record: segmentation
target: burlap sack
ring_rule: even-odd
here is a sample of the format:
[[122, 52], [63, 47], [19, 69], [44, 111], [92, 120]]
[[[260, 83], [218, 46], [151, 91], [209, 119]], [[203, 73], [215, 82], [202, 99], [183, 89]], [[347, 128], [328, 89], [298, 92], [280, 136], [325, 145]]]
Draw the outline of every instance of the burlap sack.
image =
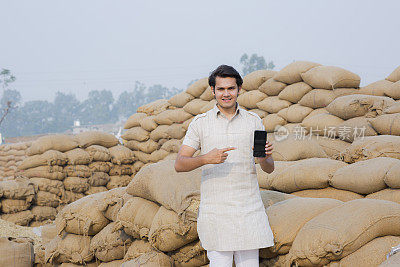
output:
[[132, 167], [134, 171], [134, 172], [138, 172], [141, 168], [142, 166], [143, 168], [144, 163], [140, 161], [136, 161], [133, 165]]
[[400, 159], [400, 152], [398, 148], [400, 147], [400, 136], [382, 135], [379, 136], [372, 136], [359, 139], [355, 141], [344, 151], [339, 154], [336, 159], [342, 160], [348, 163], [353, 163], [359, 161], [370, 159], [378, 157], [390, 157]]
[[267, 208], [266, 211], [270, 225], [274, 235], [274, 246], [267, 249], [274, 253], [287, 254], [299, 230], [309, 221], [318, 215], [332, 208], [342, 205], [343, 202], [335, 199], [323, 198], [293, 198], [275, 204]]
[[375, 131], [376, 130], [379, 134], [386, 135], [400, 135], [400, 113], [396, 113], [392, 114], [384, 114], [377, 117], [368, 119]]
[[147, 115], [144, 113], [134, 113], [129, 117], [124, 126], [124, 129], [128, 129], [139, 126], [140, 125], [140, 121], [146, 117]]
[[370, 95], [381, 96], [385, 96], [385, 91], [394, 83], [387, 80], [379, 80], [381, 81], [374, 82], [368, 85], [361, 87], [359, 91], [360, 94]]
[[288, 84], [292, 84], [297, 82], [301, 82], [302, 80], [301, 74], [313, 68], [321, 65], [317, 63], [305, 61], [295, 61], [282, 69], [274, 76], [274, 80], [282, 82]]
[[150, 133], [150, 138], [156, 142], [163, 138], [168, 138], [168, 134], [166, 132], [169, 127], [168, 125], [160, 125]]
[[268, 95], [269, 96], [277, 96], [286, 86], [286, 84], [275, 80], [272, 78], [270, 78], [261, 85], [260, 86], [258, 89], [260, 91]]
[[99, 260], [103, 262], [109, 262], [114, 260], [123, 259], [126, 252], [133, 240], [133, 238], [125, 233], [123, 230], [118, 230], [114, 231], [115, 222], [112, 222], [109, 224], [93, 237], [90, 243], [90, 251], [94, 253], [95, 257]]
[[108, 190], [105, 186], [91, 186], [88, 190], [83, 193], [86, 195], [97, 194], [97, 193], [109, 191]]
[[120, 187], [125, 187], [129, 184], [133, 177], [129, 175], [112, 175], [114, 176], [110, 176], [110, 181], [107, 183], [106, 188], [109, 190]]
[[57, 235], [56, 225], [53, 223], [49, 224], [47, 224], [41, 227], [41, 233], [42, 243], [45, 244], [49, 243], [52, 239], [54, 239]]
[[377, 237], [385, 235], [400, 235], [400, 205], [389, 201], [370, 199], [359, 199], [346, 202], [344, 204], [320, 214], [306, 223], [298, 233], [289, 252], [290, 258], [289, 264], [309, 265], [313, 264], [322, 265], [327, 264], [329, 261], [338, 260], [352, 253], [370, 241]]
[[137, 258], [142, 255], [155, 249], [153, 248], [152, 248], [149, 242], [144, 240], [136, 239], [135, 239], [130, 246], [127, 251], [124, 257], [124, 261], [129, 261], [133, 259]]
[[295, 104], [283, 109], [278, 112], [278, 115], [286, 120], [286, 121], [295, 123], [299, 123], [303, 121], [305, 117], [312, 112], [312, 109], [298, 104]]
[[121, 266], [126, 267], [157, 267], [159, 266], [172, 267], [174, 266], [174, 262], [172, 258], [161, 252], [154, 250], [151, 251], [146, 253], [145, 253], [134, 259], [123, 263]]
[[197, 169], [190, 172], [186, 172], [176, 173], [174, 166], [175, 161], [171, 160], [172, 161], [162, 161], [142, 168], [135, 176], [135, 177], [127, 187], [127, 193], [159, 203], [167, 208], [172, 210], [185, 219], [193, 221], [197, 221], [197, 212], [200, 199], [201, 170]]
[[154, 217], [159, 209], [159, 205], [153, 202], [137, 197], [133, 197], [125, 202], [123, 206], [119, 211], [117, 215], [116, 223], [114, 229], [123, 229], [126, 233], [135, 238], [149, 238], [149, 233]]
[[299, 197], [312, 198], [330, 198], [339, 200], [345, 202], [352, 200], [357, 199], [363, 198], [363, 196], [359, 194], [350, 191], [337, 189], [332, 187], [326, 187], [328, 188], [318, 189], [311, 189], [298, 191], [291, 193], [294, 195]]
[[343, 162], [325, 158], [311, 158], [302, 160], [286, 168], [277, 174], [272, 182], [272, 187], [280, 192], [290, 193], [301, 190], [327, 188], [329, 184], [328, 182], [332, 174], [339, 169], [346, 166], [347, 164]]
[[107, 148], [97, 145], [93, 145], [86, 148], [85, 151], [88, 152], [91, 157], [93, 161], [110, 161], [111, 158], [109, 150]]
[[144, 129], [149, 132], [153, 131], [158, 126], [156, 122], [154, 121], [155, 115], [146, 117], [140, 121], [140, 126]]
[[198, 80], [193, 83], [187, 88], [186, 92], [196, 98], [200, 97], [205, 90], [208, 86], [208, 78], [203, 78]]
[[392, 188], [400, 188], [400, 178], [399, 180], [400, 174], [400, 163], [398, 160], [398, 162], [392, 165], [387, 172], [385, 176], [384, 180], [387, 185]]
[[258, 108], [265, 111], [269, 113], [276, 113], [282, 109], [289, 107], [291, 104], [292, 103], [286, 100], [282, 100], [277, 96], [270, 96], [272, 97], [267, 97], [263, 100], [259, 102], [256, 104]]
[[335, 158], [351, 144], [347, 142], [339, 139], [335, 139], [321, 136], [317, 136], [313, 135], [310, 138], [320, 145], [327, 155], [331, 158]]
[[27, 200], [29, 203], [33, 198], [37, 189], [32, 182], [28, 179], [24, 177], [18, 177], [12, 180], [0, 181], [0, 191], [2, 195], [4, 198], [13, 199], [18, 199]]
[[68, 160], [65, 154], [61, 152], [53, 150], [49, 150], [44, 153], [40, 155], [35, 155], [25, 158], [22, 162], [18, 167], [20, 170], [24, 170], [40, 166], [53, 165], [61, 165], [59, 166], [65, 165], [68, 161]]
[[65, 178], [65, 174], [63, 171], [63, 167], [59, 166], [41, 166], [33, 168], [32, 168], [25, 170], [21, 172], [22, 175], [28, 178], [45, 178], [53, 180], [62, 180]]
[[126, 193], [126, 187], [122, 187], [118, 188], [112, 189], [103, 194], [101, 198], [97, 200], [97, 207], [103, 214], [106, 218], [112, 221], [116, 221], [117, 219], [117, 214], [118, 214], [120, 210], [127, 201], [132, 198], [132, 196]]
[[204, 249], [201, 245], [200, 241], [197, 240], [182, 247], [173, 252], [172, 252], [171, 256], [175, 263], [175, 267], [201, 266], [208, 264], [209, 262], [206, 251]]
[[25, 200], [11, 199], [3, 199], [0, 201], [1, 211], [4, 213], [14, 213], [23, 211], [29, 209], [31, 203]]
[[167, 109], [170, 105], [170, 104], [167, 100], [163, 99], [159, 99], [147, 104], [142, 106], [137, 109], [137, 112], [144, 113], [145, 113], [148, 115], [156, 115]]
[[86, 236], [71, 234], [66, 234], [62, 237], [58, 236], [45, 245], [45, 261], [54, 264], [59, 264], [64, 262], [68, 262], [80, 264], [84, 264], [86, 262], [90, 262], [94, 257], [93, 253], [90, 250], [90, 244], [92, 237], [85, 235]]
[[26, 151], [26, 154], [29, 156], [40, 154], [42, 154], [47, 151], [50, 150], [54, 150], [62, 152], [68, 151], [78, 147], [78, 144], [76, 140], [71, 136], [67, 135], [58, 134], [56, 135], [51, 135], [43, 136], [34, 141], [31, 145]]
[[125, 140], [129, 140], [127, 141], [133, 140], [140, 141], [140, 142], [148, 140], [150, 136], [150, 133], [141, 127], [135, 127], [128, 129], [121, 137]]
[[114, 135], [103, 132], [97, 131], [89, 131], [81, 133], [80, 133], [75, 136], [76, 140], [78, 141], [79, 147], [86, 148], [92, 145], [99, 145], [107, 148], [112, 147], [118, 144], [118, 140]]
[[181, 146], [182, 142], [180, 140], [174, 139], [170, 139], [172, 140], [169, 140], [162, 145], [161, 148], [162, 149], [170, 153], [175, 153], [179, 152], [179, 150]]
[[272, 189], [272, 182], [278, 174], [284, 170], [288, 167], [294, 164], [296, 162], [286, 161], [274, 161], [274, 170], [273, 172], [269, 174], [263, 171], [258, 163], [257, 165], [256, 163], [256, 170], [258, 182], [260, 188], [268, 189]]
[[65, 152], [65, 154], [68, 160], [68, 164], [71, 165], [85, 165], [89, 164], [92, 160], [92, 158], [89, 153], [84, 150], [80, 148], [78, 148]]
[[90, 172], [103, 172], [108, 173], [113, 165], [111, 162], [94, 162], [88, 165]]
[[114, 166], [110, 168], [109, 176], [126, 175], [132, 175], [133, 173], [132, 165], [114, 165]]
[[311, 117], [307, 117], [301, 122], [301, 126], [303, 127], [311, 134], [317, 135], [329, 138], [334, 138], [339, 134], [338, 131], [339, 131], [338, 126], [344, 122], [341, 118], [330, 114], [319, 114]]
[[400, 80], [400, 66], [398, 67], [386, 78], [387, 80], [392, 82], [396, 82]]
[[303, 81], [315, 88], [327, 89], [342, 88], [355, 88], [359, 87], [360, 81], [360, 77], [356, 74], [342, 68], [334, 66], [318, 66], [311, 69], [301, 74]]
[[208, 104], [208, 101], [206, 101], [199, 99], [193, 99], [193, 100], [189, 102], [183, 107], [184, 111], [185, 111], [193, 115], [197, 115], [202, 113], [201, 110], [204, 106]]
[[26, 210], [20, 212], [9, 214], [1, 214], [0, 217], [3, 220], [7, 221], [12, 222], [17, 225], [24, 226], [28, 226], [31, 220], [32, 221], [34, 217], [34, 216], [30, 210]]
[[107, 173], [103, 172], [93, 172], [91, 176], [88, 179], [88, 184], [95, 187], [102, 186], [106, 185], [110, 180], [110, 176]]
[[386, 114], [400, 113], [400, 103], [398, 100], [397, 102], [390, 106], [384, 109], [383, 113]]
[[6, 266], [11, 267], [15, 266], [22, 267], [29, 267], [33, 266], [34, 260], [34, 250], [32, 242], [27, 238], [0, 237], [0, 266]]
[[60, 197], [55, 194], [45, 191], [43, 191], [39, 190], [36, 194], [34, 201], [34, 204], [40, 206], [47, 206], [56, 208], [62, 202]]
[[182, 125], [185, 130], [188, 130], [189, 125], [194, 118], [194, 117], [191, 118], [185, 121]]
[[141, 162], [144, 164], [151, 162], [151, 154], [149, 154], [139, 151], [134, 151], [135, 158], [136, 158]]
[[270, 266], [282, 267], [287, 266], [287, 258], [288, 254], [284, 255], [280, 255], [276, 256], [273, 258], [267, 258], [263, 257], [263, 252], [266, 250], [262, 249], [260, 251], [260, 262], [259, 266], [262, 267], [272, 267]]
[[400, 99], [400, 81], [398, 81], [385, 88], [384, 94], [390, 97], [394, 99]]
[[341, 88], [332, 90], [320, 89], [314, 89], [309, 92], [302, 97], [299, 102], [301, 105], [316, 109], [317, 108], [323, 108], [327, 106], [336, 98], [340, 96], [354, 94], [359, 93], [359, 89], [352, 89], [346, 88], [340, 89]]
[[264, 124], [265, 129], [268, 133], [273, 132], [274, 132], [276, 128], [278, 125], [281, 126], [286, 124], [286, 120], [277, 114], [269, 114], [262, 119], [263, 126]]
[[90, 177], [92, 173], [90, 169], [87, 165], [69, 165], [64, 167], [64, 171], [67, 175], [69, 177], [83, 177], [87, 178]]
[[255, 71], [250, 73], [243, 77], [243, 81], [242, 88], [247, 91], [256, 90], [266, 81], [271, 78], [276, 74], [276, 71], [268, 70], [257, 70]]
[[57, 210], [56, 209], [52, 207], [42, 206], [34, 206], [31, 210], [31, 211], [34, 216], [34, 220], [37, 221], [55, 220], [57, 214]]
[[178, 215], [178, 214], [171, 210], [167, 210], [164, 206], [161, 206], [154, 217], [148, 236], [149, 236], [149, 241], [152, 246], [162, 251], [167, 252], [175, 250], [197, 239], [198, 238], [197, 231], [197, 222], [189, 222], [185, 223]]
[[82, 193], [88, 190], [90, 186], [87, 178], [73, 177], [68, 177], [63, 181], [65, 189], [66, 190], [78, 193]]
[[258, 115], [261, 119], [268, 115], [268, 113], [266, 111], [262, 110], [255, 108], [257, 109], [252, 109], [248, 111], [251, 112], [252, 112]]
[[253, 90], [245, 93], [241, 95], [237, 98], [237, 101], [239, 105], [249, 109], [253, 109], [258, 107], [257, 106], [256, 104], [261, 101], [265, 98], [267, 97], [267, 95], [257, 90]]
[[106, 192], [96, 194], [87, 196], [86, 196], [64, 207], [57, 215], [56, 222], [58, 234], [64, 232], [81, 235], [94, 235], [101, 231], [109, 222], [109, 221], [97, 207], [97, 202]]
[[[78, 193], [70, 191], [65, 191], [65, 192], [62, 198], [61, 197], [61, 202], [63, 205], [58, 206], [60, 207], [64, 205], [64, 204], [68, 204], [74, 202], [79, 199], [83, 198], [85, 195], [81, 193]], [[61, 210], [61, 208], [58, 209]]]
[[377, 133], [372, 126], [368, 119], [364, 117], [356, 117], [347, 120], [343, 122], [336, 127], [336, 136], [341, 140], [349, 142], [353, 142], [355, 140], [359, 138], [363, 138], [367, 136], [375, 136], [378, 134]]
[[177, 108], [179, 109], [169, 110], [163, 111], [163, 112], [155, 116], [154, 119], [155, 122], [160, 125], [170, 125], [174, 123], [182, 123], [188, 119], [192, 117], [192, 115], [184, 110], [183, 108]]
[[128, 148], [124, 146], [120, 145], [119, 145], [109, 148], [112, 163], [120, 165], [123, 164], [128, 164], [132, 163], [134, 159], [134, 155], [132, 151]]
[[299, 82], [294, 84], [289, 85], [282, 90], [278, 95], [279, 99], [289, 101], [293, 103], [297, 103], [303, 96], [312, 90], [311, 86], [303, 82]]
[[348, 95], [346, 96], [341, 96], [337, 98], [329, 104], [326, 108], [328, 112], [334, 115], [346, 120], [351, 118], [363, 116], [372, 117], [382, 114], [384, 109], [391, 105], [395, 103], [395, 101], [388, 97], [379, 96], [361, 95]]
[[398, 189], [393, 189], [387, 188], [371, 194], [367, 195], [366, 198], [375, 199], [385, 200], [395, 202], [399, 204], [400, 204], [400, 190]]
[[58, 180], [54, 180], [43, 178], [42, 178], [35, 177], [30, 179], [31, 182], [36, 185], [39, 190], [44, 191], [45, 191], [61, 196], [64, 194], [64, 186], [63, 182]]
[[170, 139], [182, 139], [185, 135], [186, 131], [183, 127], [182, 124], [173, 124], [169, 126], [168, 127], [166, 130], [167, 138]]
[[168, 102], [172, 105], [176, 107], [182, 107], [189, 102], [194, 99], [194, 96], [185, 92], [178, 93], [180, 94], [175, 95], [168, 100]]

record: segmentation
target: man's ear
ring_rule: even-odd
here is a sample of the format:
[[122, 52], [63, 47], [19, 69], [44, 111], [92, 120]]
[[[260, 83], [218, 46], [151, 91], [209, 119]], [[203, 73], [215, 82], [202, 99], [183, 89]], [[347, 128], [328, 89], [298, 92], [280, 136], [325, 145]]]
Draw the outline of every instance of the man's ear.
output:
[[215, 87], [213, 86], [211, 86], [211, 91], [213, 95], [214, 97], [215, 95]]

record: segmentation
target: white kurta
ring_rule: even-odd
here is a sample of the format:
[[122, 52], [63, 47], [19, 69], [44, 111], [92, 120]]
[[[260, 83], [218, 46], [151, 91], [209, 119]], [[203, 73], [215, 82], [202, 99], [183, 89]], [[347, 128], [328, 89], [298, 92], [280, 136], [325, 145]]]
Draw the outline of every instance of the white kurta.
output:
[[257, 179], [254, 159], [252, 152], [254, 130], [265, 130], [261, 120], [255, 113], [246, 111], [238, 106], [235, 116], [229, 121], [216, 106], [212, 110], [196, 116], [190, 124], [183, 143], [196, 149], [201, 149], [201, 153], [205, 154], [215, 148], [235, 147], [236, 149], [227, 152], [229, 156], [223, 164], [210, 164], [202, 166], [201, 199], [197, 223], [198, 234], [203, 248], [207, 250], [228, 251], [247, 250], [274, 246], [273, 236], [261, 198]]

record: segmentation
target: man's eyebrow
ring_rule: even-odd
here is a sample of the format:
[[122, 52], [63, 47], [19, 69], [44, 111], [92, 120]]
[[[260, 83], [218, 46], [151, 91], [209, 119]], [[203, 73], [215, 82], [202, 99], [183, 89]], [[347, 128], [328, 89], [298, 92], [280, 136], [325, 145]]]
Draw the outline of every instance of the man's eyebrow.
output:
[[[234, 89], [235, 87], [236, 86], [232, 86], [228, 87], [225, 87], [228, 89]], [[226, 88], [224, 87], [215, 87], [218, 89], [224, 89]]]

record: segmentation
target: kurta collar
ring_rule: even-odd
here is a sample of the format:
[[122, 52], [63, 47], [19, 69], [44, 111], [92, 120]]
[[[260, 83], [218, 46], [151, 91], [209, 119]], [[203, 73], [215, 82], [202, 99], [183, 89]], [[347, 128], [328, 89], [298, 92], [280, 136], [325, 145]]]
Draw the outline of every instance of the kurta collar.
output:
[[[217, 104], [215, 104], [212, 110], [213, 115], [217, 118], [218, 114], [222, 113], [221, 112], [217, 106]], [[233, 116], [234, 118], [237, 114], [242, 115], [240, 111], [241, 110], [243, 109], [240, 107], [238, 103], [236, 103], [236, 111], [234, 116]]]

